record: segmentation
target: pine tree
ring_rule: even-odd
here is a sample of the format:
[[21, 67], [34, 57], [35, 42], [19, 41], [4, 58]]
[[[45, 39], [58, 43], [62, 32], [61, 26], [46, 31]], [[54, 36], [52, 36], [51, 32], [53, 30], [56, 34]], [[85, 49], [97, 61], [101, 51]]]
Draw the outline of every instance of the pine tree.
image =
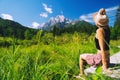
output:
[[30, 40], [32, 37], [32, 35], [29, 29], [27, 29], [24, 34], [25, 38], [25, 39]]
[[112, 39], [120, 39], [120, 5], [119, 5], [116, 13], [116, 17], [114, 25], [114, 28], [113, 26], [111, 33], [112, 31], [111, 35]]
[[118, 25], [120, 26], [120, 4], [119, 6], [116, 13], [116, 19], [114, 25], [114, 27]]

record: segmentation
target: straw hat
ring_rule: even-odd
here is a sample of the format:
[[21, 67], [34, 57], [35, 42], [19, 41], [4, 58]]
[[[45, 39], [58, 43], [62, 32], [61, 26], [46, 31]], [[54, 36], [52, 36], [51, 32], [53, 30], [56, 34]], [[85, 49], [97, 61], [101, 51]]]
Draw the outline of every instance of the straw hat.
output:
[[106, 14], [106, 13], [105, 9], [101, 8], [98, 12], [93, 15], [93, 19], [96, 25], [99, 26], [104, 26], [108, 25], [109, 20]]

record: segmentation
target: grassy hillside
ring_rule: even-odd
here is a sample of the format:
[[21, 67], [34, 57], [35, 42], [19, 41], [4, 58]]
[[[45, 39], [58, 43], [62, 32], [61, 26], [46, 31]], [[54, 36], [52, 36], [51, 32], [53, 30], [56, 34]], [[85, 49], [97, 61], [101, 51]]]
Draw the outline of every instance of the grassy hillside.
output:
[[[80, 34], [76, 33], [72, 34], [64, 34], [60, 36], [56, 36], [54, 37], [49, 33], [45, 35], [47, 37], [42, 37], [40, 41], [35, 44], [31, 42], [34, 42], [34, 40], [17, 40], [10, 38], [0, 38], [0, 42], [5, 40], [8, 42], [12, 41], [11, 42], [11, 45], [7, 47], [4, 47], [0, 46], [0, 80], [72, 80], [76, 79], [72, 76], [79, 74], [79, 55], [85, 53], [96, 53], [96, 48], [95, 48], [93, 39], [94, 37], [93, 35], [89, 36], [85, 34]], [[99, 77], [99, 80], [112, 80], [112, 79], [103, 75], [96, 75], [92, 76], [86, 76], [85, 79], [88, 80], [98, 79]], [[111, 41], [111, 55], [120, 50], [115, 46], [118, 46], [120, 42], [120, 40], [116, 40], [118, 41]], [[18, 44], [15, 43], [20, 43]]]

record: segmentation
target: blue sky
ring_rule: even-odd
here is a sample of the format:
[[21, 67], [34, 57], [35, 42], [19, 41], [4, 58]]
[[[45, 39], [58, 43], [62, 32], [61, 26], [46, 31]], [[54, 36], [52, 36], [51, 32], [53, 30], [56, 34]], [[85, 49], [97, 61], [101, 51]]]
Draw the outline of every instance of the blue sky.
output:
[[85, 20], [93, 24], [92, 15], [101, 8], [105, 8], [107, 12], [108, 16], [110, 20], [110, 25], [113, 25], [115, 17], [115, 14], [118, 7], [119, 4], [120, 6], [120, 0], [0, 0], [0, 17], [4, 18], [5, 19], [9, 19], [18, 22], [23, 25], [26, 26], [36, 28], [46, 22], [52, 17], [56, 17], [58, 15], [63, 15], [67, 18], [71, 19], [72, 20], [77, 20], [75, 19], [81, 20]]

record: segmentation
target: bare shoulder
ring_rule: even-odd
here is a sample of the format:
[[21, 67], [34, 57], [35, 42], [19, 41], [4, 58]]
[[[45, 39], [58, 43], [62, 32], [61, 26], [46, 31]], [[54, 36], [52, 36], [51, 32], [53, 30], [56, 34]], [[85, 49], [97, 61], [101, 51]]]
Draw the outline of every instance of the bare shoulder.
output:
[[99, 33], [104, 33], [104, 29], [103, 28], [99, 28], [99, 30], [98, 28], [96, 32]]
[[104, 35], [104, 29], [103, 28], [99, 28], [98, 30], [97, 28], [96, 34], [97, 32], [96, 36], [97, 34], [97, 38], [103, 37]]

